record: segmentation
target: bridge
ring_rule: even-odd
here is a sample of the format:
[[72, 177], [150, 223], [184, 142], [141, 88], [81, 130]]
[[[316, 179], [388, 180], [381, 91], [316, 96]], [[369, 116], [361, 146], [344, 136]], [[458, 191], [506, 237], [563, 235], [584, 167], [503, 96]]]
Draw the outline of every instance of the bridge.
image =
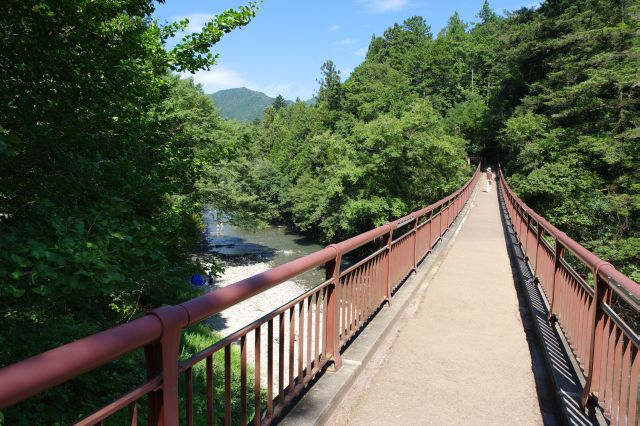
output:
[[[0, 410], [11, 409], [15, 404], [142, 349], [147, 380], [80, 420], [78, 425], [107, 424], [111, 420], [153, 424], [391, 424], [594, 424], [639, 425], [638, 407], [640, 287], [531, 210], [512, 192], [501, 173], [492, 191], [486, 192], [480, 166], [461, 189], [434, 204], [385, 225], [182, 304], [157, 308], [143, 317], [0, 369]], [[314, 268], [325, 268], [325, 281], [189, 358], [180, 357], [180, 342], [184, 329]], [[223, 394], [214, 393], [214, 382], [223, 384]]]

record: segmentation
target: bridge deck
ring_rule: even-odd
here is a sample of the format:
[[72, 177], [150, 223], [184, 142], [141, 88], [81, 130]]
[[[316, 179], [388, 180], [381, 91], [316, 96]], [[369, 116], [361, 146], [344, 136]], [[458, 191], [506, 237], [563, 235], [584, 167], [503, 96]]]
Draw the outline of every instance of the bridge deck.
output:
[[335, 423], [358, 425], [385, 424], [542, 424], [541, 410], [538, 402], [530, 352], [520, 314], [519, 305], [501, 222], [495, 185], [490, 193], [484, 192], [485, 182], [482, 178], [475, 203], [449, 252], [429, 284], [429, 288], [414, 315], [401, 330], [382, 361], [371, 375], [365, 389], [349, 393], [343, 409], [333, 417]]

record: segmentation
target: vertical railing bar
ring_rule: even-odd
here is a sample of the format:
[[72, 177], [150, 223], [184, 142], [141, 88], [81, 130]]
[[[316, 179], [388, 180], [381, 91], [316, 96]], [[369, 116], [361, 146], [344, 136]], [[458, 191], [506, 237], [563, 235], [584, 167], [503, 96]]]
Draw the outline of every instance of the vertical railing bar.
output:
[[289, 368], [289, 375], [288, 379], [289, 385], [289, 393], [293, 392], [294, 384], [294, 357], [295, 347], [294, 343], [295, 337], [295, 323], [294, 319], [295, 309], [293, 306], [289, 310], [289, 344], [288, 348], [289, 362], [288, 366]]
[[192, 381], [193, 377], [192, 372], [192, 368], [187, 368], [185, 371], [185, 379], [186, 395], [185, 416], [186, 424], [189, 426], [193, 426], [193, 386]]
[[224, 347], [224, 385], [225, 413], [225, 417], [224, 421], [227, 426], [231, 424], [231, 348], [230, 343]]
[[638, 352], [638, 348], [634, 346], [631, 352], [631, 368], [629, 381], [630, 383], [629, 396], [628, 420], [627, 424], [636, 426], [640, 419], [638, 412], [637, 396], [638, 394], [638, 383], [640, 368], [640, 356]]
[[207, 396], [207, 412], [206, 414], [207, 426], [213, 426], [214, 397], [213, 390], [214, 385], [213, 382], [213, 355], [209, 355], [206, 359], [206, 374]]
[[137, 426], [138, 424], [138, 410], [137, 401], [134, 401], [129, 404], [129, 422], [130, 426]]
[[307, 303], [307, 327], [306, 325], [307, 333], [307, 337], [306, 360], [306, 369], [307, 375], [310, 375], [312, 370], [311, 358], [312, 354], [312, 343], [313, 321], [313, 312], [312, 307], [313, 293], [306, 299]]
[[375, 273], [374, 268], [373, 261], [374, 259], [369, 260], [367, 263], [368, 268], [367, 273], [367, 289], [368, 311], [368, 317], [372, 312], [375, 301], [373, 295], [374, 294], [373, 287], [373, 274]]
[[319, 344], [320, 342], [320, 308], [320, 293], [325, 290], [321, 290], [315, 293], [315, 323], [314, 346], [315, 350], [314, 357], [314, 365], [318, 366], [320, 359], [320, 355], [321, 353]]
[[418, 249], [417, 245], [418, 235], [418, 227], [419, 217], [416, 217], [414, 222], [413, 231], [413, 272], [417, 272]]
[[273, 339], [273, 319], [269, 319], [267, 326], [267, 367], [268, 371], [267, 378], [267, 413], [270, 419], [273, 415]]
[[618, 424], [620, 403], [621, 384], [623, 371], [621, 366], [622, 362], [623, 353], [626, 349], [627, 343], [624, 333], [620, 333], [616, 346], [613, 372], [614, 374], [612, 400], [612, 407], [611, 424]]
[[304, 300], [302, 300], [298, 306], [298, 370], [297, 385], [302, 385], [303, 381], [303, 366], [304, 356], [303, 352], [304, 346]]
[[367, 262], [364, 266], [363, 274], [363, 278], [362, 283], [364, 303], [364, 308], [363, 323], [370, 314], [370, 310], [371, 306], [370, 302], [370, 290], [369, 286], [370, 274], [371, 271], [370, 266], [370, 262]]
[[[607, 316], [604, 319], [604, 326], [603, 324], [601, 339], [603, 343], [601, 346], [600, 355], [600, 366], [601, 376], [599, 382], [598, 392], [599, 398], [604, 398], [606, 386], [607, 377], [608, 373], [607, 368], [608, 358], [607, 360], [609, 339], [603, 336], [610, 336], [613, 321]], [[594, 362], [596, 361], [594, 358]]]
[[605, 397], [603, 402], [605, 407], [605, 411], [607, 414], [611, 414], [614, 389], [617, 345], [619, 341], [620, 334], [621, 334], [616, 324], [614, 323], [609, 341], [609, 349], [607, 370], [609, 371], [608, 378], [605, 390]]
[[341, 285], [342, 287], [342, 294], [345, 296], [342, 298], [344, 305], [342, 310], [341, 319], [343, 325], [340, 327], [343, 337], [345, 341], [350, 331], [353, 327], [352, 325], [355, 320], [355, 315], [356, 311], [355, 300], [356, 294], [355, 289], [357, 278], [357, 269], [347, 274], [346, 278]]
[[327, 334], [329, 329], [327, 325], [329, 305], [328, 301], [329, 295], [329, 288], [328, 286], [323, 289], [322, 312], [322, 319], [323, 323], [322, 334], [323, 332], [322, 341], [322, 347], [321, 358], [326, 359], [328, 350], [327, 346], [328, 338], [329, 338]]
[[257, 326], [255, 330], [255, 345], [254, 349], [255, 355], [254, 382], [254, 425], [260, 425], [261, 421], [261, 387], [260, 378], [261, 356], [261, 326]]
[[633, 343], [628, 340], [623, 353], [621, 379], [620, 410], [619, 417], [624, 425], [626, 421], [628, 415], [630, 376], [630, 362]]
[[564, 255], [565, 248], [560, 242], [556, 236], [554, 236], [555, 241], [554, 260], [554, 270], [551, 291], [551, 299], [549, 302], [550, 305], [548, 313], [548, 320], [550, 320], [556, 315], [556, 311], [555, 306], [557, 303], [556, 298], [556, 294], [557, 280], [558, 282], [560, 277], [561, 271], [561, 264], [560, 260]]
[[385, 263], [384, 272], [385, 292], [385, 296], [388, 303], [391, 304], [391, 282], [390, 284], [391, 276], [391, 255], [392, 249], [393, 231], [393, 227], [389, 224], [389, 229], [387, 237], [387, 251], [386, 249], [387, 257]]
[[353, 299], [354, 300], [353, 325], [352, 330], [356, 330], [359, 325], [361, 318], [362, 307], [361, 300], [361, 295], [362, 271], [362, 267], [355, 269], [354, 273], [353, 290], [354, 294]]
[[285, 318], [285, 313], [283, 312], [279, 314], [279, 319], [278, 326], [279, 324], [278, 345], [278, 392], [279, 404], [283, 404], [285, 396], [284, 395], [284, 362], [285, 330], [284, 324]]
[[240, 422], [243, 426], [247, 424], [247, 374], [246, 368], [247, 358], [247, 352], [246, 335], [243, 335], [240, 339], [241, 363], [241, 370], [240, 393]]

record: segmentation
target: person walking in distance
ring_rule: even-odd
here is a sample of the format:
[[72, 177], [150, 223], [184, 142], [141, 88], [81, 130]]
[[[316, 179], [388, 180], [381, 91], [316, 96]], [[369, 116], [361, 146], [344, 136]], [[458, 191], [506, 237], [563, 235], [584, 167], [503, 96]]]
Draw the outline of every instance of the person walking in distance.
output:
[[486, 191], [484, 191], [488, 193], [491, 192], [491, 187], [493, 183], [494, 176], [492, 172], [490, 167], [488, 167], [486, 171]]

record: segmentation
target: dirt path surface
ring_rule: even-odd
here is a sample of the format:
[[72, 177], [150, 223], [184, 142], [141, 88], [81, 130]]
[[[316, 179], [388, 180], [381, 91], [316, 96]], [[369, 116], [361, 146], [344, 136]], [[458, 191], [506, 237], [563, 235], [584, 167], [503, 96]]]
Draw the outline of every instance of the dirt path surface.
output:
[[537, 425], [542, 424], [530, 354], [519, 310], [518, 302], [501, 223], [495, 185], [486, 194], [484, 178], [480, 183], [475, 203], [449, 252], [431, 282], [417, 310], [402, 328], [381, 362], [368, 373], [368, 382], [354, 385], [342, 404], [328, 424], [371, 425]]

